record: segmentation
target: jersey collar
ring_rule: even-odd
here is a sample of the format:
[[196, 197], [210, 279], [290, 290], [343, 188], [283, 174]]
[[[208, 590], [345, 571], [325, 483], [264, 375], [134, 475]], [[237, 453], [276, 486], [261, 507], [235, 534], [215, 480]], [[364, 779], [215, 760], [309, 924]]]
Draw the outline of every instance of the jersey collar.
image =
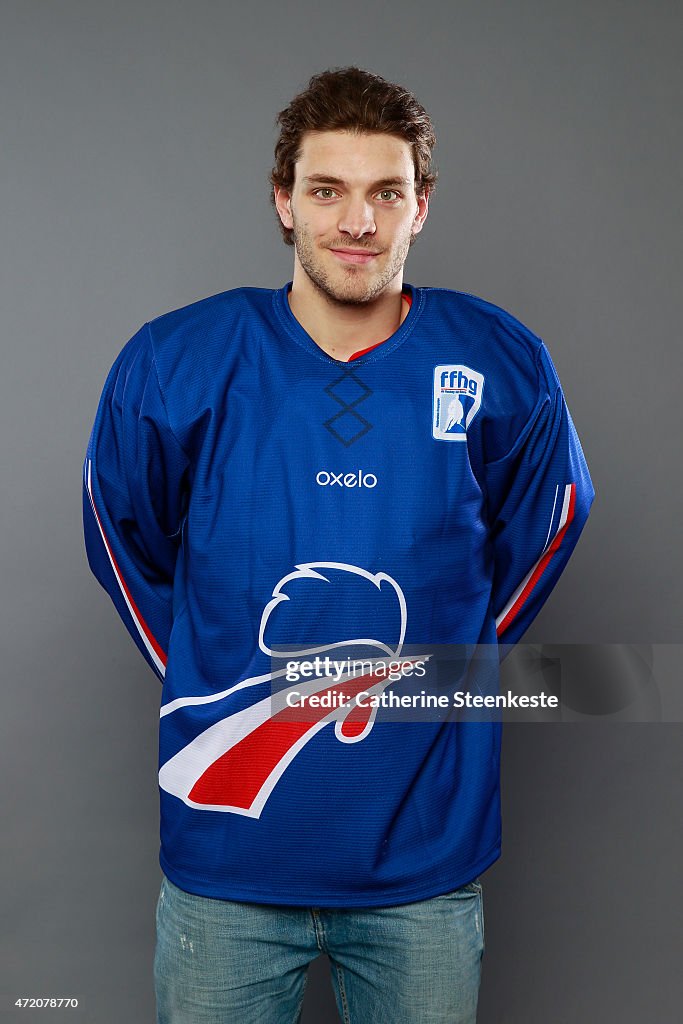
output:
[[[363, 365], [383, 358], [403, 343], [412, 332], [423, 307], [424, 301], [423, 290], [404, 282], [401, 290], [410, 298], [410, 309], [403, 322], [391, 336], [382, 342], [353, 354], [348, 361], [357, 365]], [[326, 362], [339, 365], [347, 365], [347, 361], [335, 359], [322, 350], [304, 329], [292, 312], [289, 303], [288, 294], [292, 287], [293, 282], [289, 281], [280, 289], [273, 292], [273, 301], [278, 317], [291, 337], [311, 354]]]

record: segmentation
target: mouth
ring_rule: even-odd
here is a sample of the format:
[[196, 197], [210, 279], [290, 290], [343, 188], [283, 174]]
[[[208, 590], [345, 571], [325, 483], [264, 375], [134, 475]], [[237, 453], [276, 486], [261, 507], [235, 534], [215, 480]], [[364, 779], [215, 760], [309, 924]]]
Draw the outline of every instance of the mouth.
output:
[[365, 264], [369, 263], [377, 257], [381, 253], [365, 250], [338, 249], [330, 249], [333, 255], [342, 261], [347, 263], [360, 264]]

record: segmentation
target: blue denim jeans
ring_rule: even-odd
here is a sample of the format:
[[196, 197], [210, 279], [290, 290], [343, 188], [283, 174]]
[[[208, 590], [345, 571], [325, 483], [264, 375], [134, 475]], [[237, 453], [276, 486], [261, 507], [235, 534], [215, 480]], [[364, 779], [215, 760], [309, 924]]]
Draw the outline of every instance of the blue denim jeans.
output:
[[154, 966], [158, 1024], [295, 1024], [300, 1020], [308, 965], [322, 953], [329, 955], [337, 1007], [345, 1024], [475, 1024], [484, 942], [483, 897], [479, 879], [442, 896], [393, 907], [334, 909], [263, 905], [196, 896], [180, 889], [163, 876], [156, 912], [157, 939]]

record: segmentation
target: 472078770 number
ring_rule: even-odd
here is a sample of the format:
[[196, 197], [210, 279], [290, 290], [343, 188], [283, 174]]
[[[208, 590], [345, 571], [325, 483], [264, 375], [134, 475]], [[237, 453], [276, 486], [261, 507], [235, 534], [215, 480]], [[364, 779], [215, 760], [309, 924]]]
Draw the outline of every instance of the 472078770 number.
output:
[[73, 997], [20, 997], [15, 1001], [14, 1006], [21, 1008], [48, 1008], [67, 1007], [76, 1008], [78, 1005], [78, 999]]

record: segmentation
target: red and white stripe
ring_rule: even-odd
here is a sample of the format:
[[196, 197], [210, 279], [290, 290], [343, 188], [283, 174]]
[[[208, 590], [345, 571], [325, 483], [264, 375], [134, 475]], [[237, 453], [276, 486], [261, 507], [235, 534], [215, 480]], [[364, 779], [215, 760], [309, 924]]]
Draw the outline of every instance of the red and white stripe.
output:
[[[574, 515], [576, 485], [572, 483], [565, 486], [562, 508], [557, 529], [552, 539], [547, 541], [542, 554], [519, 585], [496, 620], [496, 630], [498, 637], [507, 629], [518, 614], [534, 589], [553, 556], [560, 546]], [[553, 504], [553, 512], [551, 516], [551, 526], [555, 508]]]
[[125, 601], [143, 643], [154, 665], [162, 678], [165, 676], [167, 656], [159, 644], [138, 608], [118, 566], [110, 544], [107, 539], [102, 523], [95, 504], [92, 487], [92, 462], [88, 458], [86, 484], [91, 506], [100, 531], [101, 536], [116, 578]]

